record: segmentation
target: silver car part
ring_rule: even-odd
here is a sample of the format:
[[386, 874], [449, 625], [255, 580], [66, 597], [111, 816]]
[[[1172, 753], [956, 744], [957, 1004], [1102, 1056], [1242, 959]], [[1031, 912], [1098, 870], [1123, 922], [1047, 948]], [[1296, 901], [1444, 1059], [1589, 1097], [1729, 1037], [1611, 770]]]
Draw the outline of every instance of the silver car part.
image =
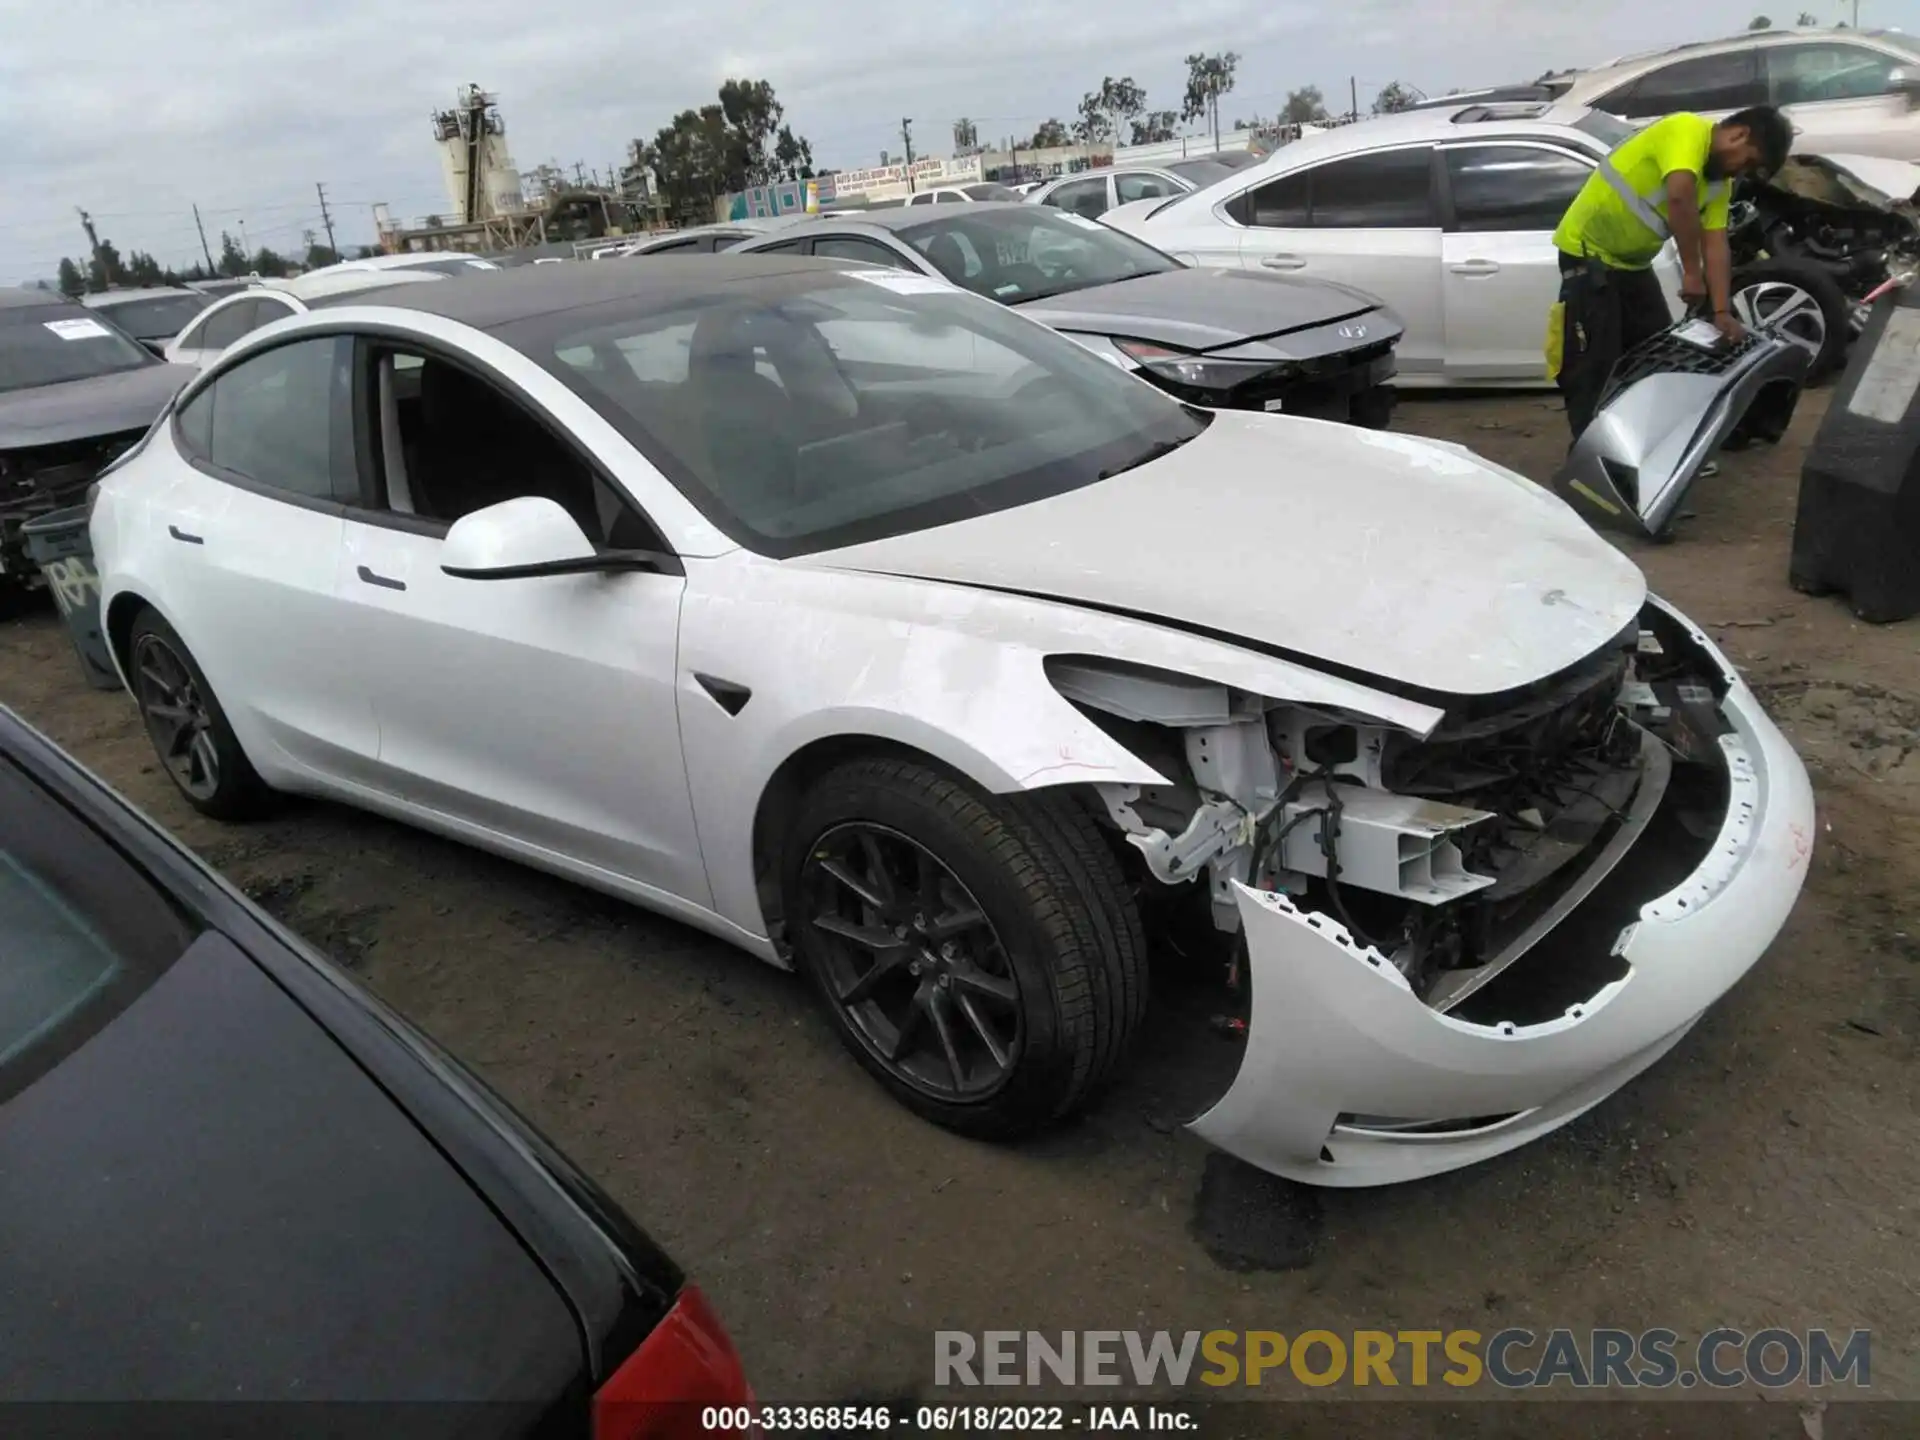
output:
[[1705, 346], [1684, 337], [1691, 321], [1671, 328], [1624, 356], [1616, 366], [1594, 419], [1579, 438], [1553, 482], [1555, 491], [1599, 526], [1665, 539], [1683, 499], [1703, 467], [1729, 439], [1777, 441], [1790, 420], [1812, 358], [1800, 344], [1767, 331], [1754, 331], [1738, 346]]

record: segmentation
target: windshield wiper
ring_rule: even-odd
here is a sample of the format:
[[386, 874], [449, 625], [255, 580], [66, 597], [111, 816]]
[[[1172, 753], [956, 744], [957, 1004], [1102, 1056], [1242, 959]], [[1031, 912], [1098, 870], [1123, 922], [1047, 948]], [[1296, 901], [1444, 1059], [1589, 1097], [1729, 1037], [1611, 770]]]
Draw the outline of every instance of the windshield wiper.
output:
[[1112, 467], [1099, 473], [1096, 478], [1103, 481], [1167, 455], [1180, 448], [1194, 437], [1188, 436], [1183, 439], [1157, 441], [1137, 456], [1123, 464]]

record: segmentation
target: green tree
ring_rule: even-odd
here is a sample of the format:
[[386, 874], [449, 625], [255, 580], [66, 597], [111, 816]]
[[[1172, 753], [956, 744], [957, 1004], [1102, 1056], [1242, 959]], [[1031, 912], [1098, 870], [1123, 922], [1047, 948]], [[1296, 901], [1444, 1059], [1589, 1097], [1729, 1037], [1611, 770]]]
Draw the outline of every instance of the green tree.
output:
[[1073, 142], [1066, 124], [1056, 118], [1050, 118], [1036, 128], [1031, 136], [1017, 148], [1026, 149], [1047, 149], [1065, 147]]
[[221, 231], [218, 269], [221, 275], [231, 278], [241, 278], [248, 274], [250, 263], [236, 238], [230, 232]]
[[713, 202], [721, 195], [758, 185], [807, 178], [814, 173], [810, 144], [783, 122], [784, 110], [768, 81], [728, 80], [720, 87], [718, 102], [682, 111], [648, 143], [633, 142], [636, 163], [651, 168], [659, 183], [659, 192], [669, 212], [681, 219], [711, 219]]
[[341, 257], [337, 251], [317, 242], [308, 244], [303, 263], [310, 270], [338, 263]]
[[1239, 55], [1234, 52], [1224, 52], [1210, 56], [1197, 53], [1187, 55], [1188, 79], [1181, 114], [1183, 120], [1209, 119], [1217, 148], [1219, 138], [1219, 104], [1221, 97], [1233, 90]]
[[1770, 18], [1764, 15], [1757, 15], [1749, 24], [1748, 31], [1760, 31], [1772, 29], [1772, 22]]
[[953, 138], [954, 154], [959, 155], [970, 154], [980, 149], [977, 127], [970, 118], [960, 117], [953, 122]]
[[126, 263], [126, 276], [130, 284], [140, 286], [157, 286], [167, 283], [165, 271], [151, 255], [145, 252], [134, 251], [129, 253]]
[[285, 276], [288, 272], [289, 267], [286, 259], [268, 247], [261, 246], [251, 261], [251, 271], [265, 277], [276, 278]]
[[1419, 101], [1416, 91], [1394, 79], [1381, 88], [1371, 105], [1374, 114], [1398, 113], [1412, 108]]
[[69, 257], [62, 257], [59, 263], [57, 275], [57, 285], [61, 294], [76, 299], [86, 292], [86, 279], [80, 266]]
[[1801, 11], [1796, 22], [1797, 27], [1805, 28], [1818, 27], [1820, 22], [1816, 16], [1810, 12]]
[[1137, 145], [1163, 143], [1175, 139], [1179, 120], [1178, 113], [1169, 109], [1150, 112], [1132, 122], [1130, 144]]
[[1308, 85], [1290, 92], [1280, 118], [1286, 122], [1296, 124], [1316, 123], [1329, 119], [1320, 87]]
[[124, 278], [125, 266], [117, 250], [111, 242], [102, 240], [88, 266], [88, 290], [97, 293], [104, 291]]
[[1074, 138], [1084, 145], [1106, 140], [1117, 140], [1121, 125], [1136, 118], [1145, 109], [1145, 93], [1130, 77], [1104, 77], [1100, 88], [1085, 95], [1079, 105], [1079, 119], [1074, 126]]

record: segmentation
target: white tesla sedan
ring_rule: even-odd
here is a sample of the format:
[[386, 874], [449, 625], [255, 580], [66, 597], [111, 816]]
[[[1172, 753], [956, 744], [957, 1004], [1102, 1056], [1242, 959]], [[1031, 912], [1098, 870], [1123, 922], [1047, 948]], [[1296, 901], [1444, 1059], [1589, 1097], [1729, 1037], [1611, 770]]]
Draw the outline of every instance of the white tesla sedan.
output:
[[1213, 939], [1178, 949], [1246, 1028], [1245, 1053], [1193, 1122], [1201, 1135], [1256, 1164], [1314, 1183], [1364, 1185], [1434, 1173], [1501, 1152], [1567, 1121], [1655, 1061], [1758, 959], [1795, 903], [1814, 828], [1806, 773], [1723, 655], [1555, 497], [1455, 446], [1296, 418], [1188, 408], [1029, 319], [925, 277], [797, 257], [717, 255], [700, 264], [537, 267], [407, 288], [269, 325], [225, 352], [97, 488], [91, 526], [111, 647], [166, 768], [194, 806], [238, 818], [283, 791], [323, 795], [391, 815], [630, 898], [810, 975], [853, 1055], [918, 1114], [978, 1136], [1032, 1131], [1083, 1104], [1122, 1061], [1148, 1003], [1148, 946], [1189, 925]]
[[[1378, 296], [1404, 319], [1396, 386], [1544, 385], [1546, 320], [1559, 291], [1558, 253], [1550, 238], [1575, 195], [1611, 148], [1635, 132], [1626, 122], [1601, 113], [1528, 104], [1472, 104], [1386, 116], [1318, 133], [1279, 148], [1263, 162], [1178, 199], [1141, 200], [1106, 211], [1101, 220], [1191, 264], [1264, 269], [1349, 284]], [[1656, 264], [1676, 315], [1680, 275], [1670, 245]]]

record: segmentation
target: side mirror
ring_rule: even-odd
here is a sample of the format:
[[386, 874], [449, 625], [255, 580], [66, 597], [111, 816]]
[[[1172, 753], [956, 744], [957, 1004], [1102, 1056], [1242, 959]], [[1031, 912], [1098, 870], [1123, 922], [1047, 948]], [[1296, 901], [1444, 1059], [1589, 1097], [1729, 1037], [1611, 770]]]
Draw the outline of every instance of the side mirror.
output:
[[1912, 67], [1897, 67], [1888, 72], [1887, 85], [1889, 93], [1904, 95], [1910, 104], [1920, 102], [1920, 70]]
[[598, 551], [574, 519], [553, 499], [528, 495], [492, 505], [462, 517], [451, 526], [443, 544], [441, 568], [444, 573], [462, 579], [499, 580], [624, 571], [675, 572], [679, 568], [673, 557], [650, 551]]

